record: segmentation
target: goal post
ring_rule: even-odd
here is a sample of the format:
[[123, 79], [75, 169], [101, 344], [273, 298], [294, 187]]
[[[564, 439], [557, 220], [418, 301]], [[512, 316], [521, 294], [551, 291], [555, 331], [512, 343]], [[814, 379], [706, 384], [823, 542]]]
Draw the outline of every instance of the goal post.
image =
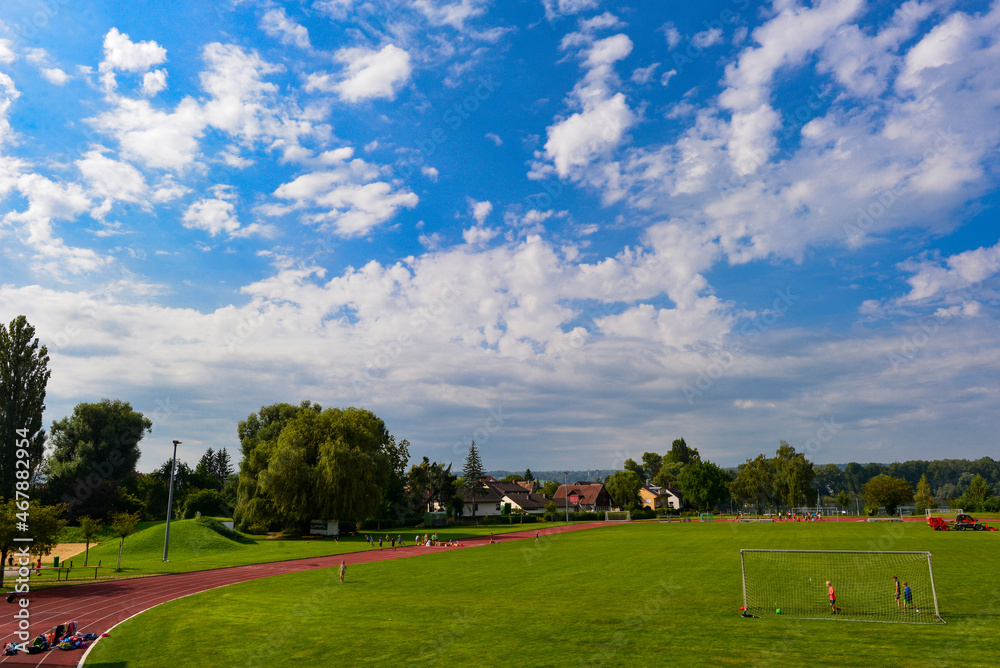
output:
[[605, 511], [605, 521], [624, 521], [626, 522], [631, 521], [630, 515], [630, 511]]
[[[741, 558], [744, 616], [761, 617], [788, 617], [798, 619], [827, 619], [891, 623], [944, 624], [939, 612], [929, 552], [831, 551], [741, 549]], [[827, 582], [834, 587], [835, 605], [831, 607]], [[893, 575], [898, 578], [900, 594], [897, 602]], [[904, 586], [909, 588], [911, 597], [907, 601]]]
[[954, 517], [965, 512], [961, 509], [949, 508], [937, 508], [933, 509], [925, 509], [926, 518], [928, 519], [933, 516], [943, 516]]

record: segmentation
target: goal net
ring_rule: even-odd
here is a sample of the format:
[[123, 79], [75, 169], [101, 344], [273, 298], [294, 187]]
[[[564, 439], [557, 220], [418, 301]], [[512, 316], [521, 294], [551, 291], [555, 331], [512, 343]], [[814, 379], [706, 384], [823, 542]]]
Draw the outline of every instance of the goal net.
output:
[[[758, 617], [788, 617], [800, 619], [828, 619], [879, 622], [918, 623], [945, 623], [939, 614], [931, 564], [931, 554], [926, 552], [824, 551], [742, 549], [741, 554], [743, 581], [744, 615]], [[830, 604], [827, 581], [835, 588], [835, 610]], [[898, 578], [900, 594], [897, 604], [893, 575]], [[906, 600], [905, 586], [910, 590], [910, 600]]]
[[937, 508], [933, 509], [926, 509], [925, 512], [928, 519], [933, 516], [948, 517], [954, 517], [965, 512], [961, 509], [949, 508]]
[[631, 521], [630, 515], [630, 511], [605, 511], [605, 521]]

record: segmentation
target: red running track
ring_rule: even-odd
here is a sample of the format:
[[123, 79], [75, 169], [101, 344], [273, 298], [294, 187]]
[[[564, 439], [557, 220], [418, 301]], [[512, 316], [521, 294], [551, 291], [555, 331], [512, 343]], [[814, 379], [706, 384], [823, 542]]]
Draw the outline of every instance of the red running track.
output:
[[[92, 632], [99, 635], [126, 619], [167, 601], [215, 588], [270, 576], [322, 568], [338, 567], [342, 559], [349, 565], [442, 552], [488, 544], [489, 536], [462, 541], [463, 548], [407, 546], [393, 550], [388, 548], [321, 557], [233, 567], [188, 573], [163, 575], [110, 582], [59, 587], [29, 593], [32, 638], [58, 624], [73, 620], [77, 621], [79, 633]], [[21, 652], [15, 656], [0, 656], [3, 665], [76, 666], [84, 659], [84, 650], [67, 651], [53, 649], [39, 654], [31, 655]], [[3, 644], [16, 641], [17, 621], [12, 615], [19, 609], [17, 602], [8, 604], [0, 598], [0, 635]], [[586, 523], [537, 530], [540, 535], [550, 535], [608, 525], [603, 522]], [[496, 535], [495, 542], [534, 538], [536, 529]]]

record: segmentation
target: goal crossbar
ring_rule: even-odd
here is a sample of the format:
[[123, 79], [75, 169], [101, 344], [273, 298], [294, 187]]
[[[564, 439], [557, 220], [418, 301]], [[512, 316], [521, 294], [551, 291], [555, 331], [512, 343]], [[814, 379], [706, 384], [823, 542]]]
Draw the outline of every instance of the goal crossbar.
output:
[[[829, 619], [891, 623], [944, 623], [939, 611], [930, 553], [925, 551], [770, 550], [763, 549], [740, 549], [744, 608], [744, 616], [761, 617], [785, 616], [800, 619]], [[835, 601], [831, 606], [827, 585], [828, 581], [834, 588]], [[899, 584], [899, 596], [894, 592], [897, 580]]]
[[624, 521], [626, 522], [631, 521], [630, 511], [605, 511], [605, 521]]

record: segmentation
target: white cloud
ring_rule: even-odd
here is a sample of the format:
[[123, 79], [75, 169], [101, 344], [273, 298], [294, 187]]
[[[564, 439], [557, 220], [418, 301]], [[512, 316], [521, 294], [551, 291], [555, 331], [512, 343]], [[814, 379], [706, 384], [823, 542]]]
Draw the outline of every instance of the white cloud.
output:
[[13, 43], [11, 40], [4, 38], [0, 38], [0, 64], [5, 65], [9, 65], [15, 62], [17, 55], [13, 49]]
[[58, 68], [41, 68], [40, 71], [43, 77], [49, 82], [55, 85], [61, 86], [66, 84], [71, 78], [66, 72]]
[[[582, 109], [547, 128], [548, 139], [544, 146], [544, 156], [553, 163], [556, 173], [564, 179], [574, 170], [584, 168], [597, 158], [606, 156], [621, 143], [625, 133], [635, 122], [636, 117], [627, 104], [623, 93], [611, 94], [611, 88], [619, 83], [612, 66], [629, 55], [634, 47], [631, 41], [623, 32], [597, 41], [590, 32], [580, 32], [577, 39], [563, 40], [563, 47], [567, 48], [571, 45], [584, 47], [580, 52], [587, 72], [574, 89], [570, 100]], [[546, 168], [537, 162], [533, 165], [532, 176], [544, 175]]]
[[394, 99], [399, 89], [408, 82], [412, 71], [410, 55], [404, 50], [390, 44], [377, 51], [359, 47], [343, 49], [337, 52], [336, 59], [346, 64], [346, 78], [335, 84], [331, 84], [324, 80], [311, 80], [309, 85], [320, 90], [334, 89], [342, 99], [352, 102], [381, 98]]
[[469, 202], [473, 217], [480, 227], [493, 210], [493, 206], [491, 202], [487, 201], [476, 201], [469, 198]]
[[910, 261], [900, 264], [898, 268], [914, 273], [907, 281], [911, 288], [910, 292], [899, 300], [902, 304], [926, 301], [948, 295], [960, 298], [964, 297], [963, 291], [1000, 273], [1000, 243], [990, 247], [984, 247], [959, 253], [945, 258], [944, 263], [928, 260]]
[[427, 166], [421, 166], [421, 173], [428, 178], [434, 181], [437, 181], [439, 176], [439, 170], [433, 167]]
[[473, 245], [478, 245], [483, 244], [491, 240], [497, 236], [500, 230], [484, 228], [481, 225], [463, 230], [462, 237], [466, 244]]
[[465, 30], [465, 23], [468, 19], [485, 14], [487, 5], [481, 0], [460, 0], [456, 1], [440, 0], [413, 0], [413, 6], [419, 11], [435, 26], [448, 25], [459, 31]]
[[78, 184], [61, 185], [37, 174], [24, 174], [17, 178], [16, 187], [28, 201], [28, 208], [22, 212], [11, 211], [4, 216], [4, 222], [11, 225], [22, 225], [27, 235], [25, 243], [35, 251], [34, 268], [39, 274], [52, 276], [61, 279], [67, 274], [80, 274], [94, 271], [108, 264], [109, 260], [99, 255], [94, 250], [67, 246], [62, 238], [55, 236], [53, 229], [54, 221], [75, 219], [90, 207], [92, 201]]
[[235, 214], [235, 207], [232, 202], [224, 199], [210, 198], [202, 198], [191, 204], [183, 215], [182, 222], [183, 226], [190, 229], [201, 229], [207, 231], [213, 237], [223, 232], [231, 235], [240, 229], [240, 224]]
[[104, 58], [100, 65], [100, 72], [115, 70], [130, 72], [143, 72], [166, 61], [166, 50], [154, 41], [132, 42], [127, 34], [122, 33], [113, 26], [104, 37]]
[[682, 41], [682, 35], [671, 21], [661, 26], [661, 29], [664, 33], [668, 46], [672, 50]]
[[164, 68], [144, 73], [142, 81], [142, 93], [147, 96], [152, 97], [167, 87], [167, 72]]
[[284, 9], [279, 7], [265, 13], [261, 21], [261, 27], [265, 33], [272, 37], [279, 38], [281, 43], [293, 45], [303, 49], [311, 48], [308, 32], [306, 28], [288, 17]]
[[614, 97], [591, 104], [585, 111], [573, 114], [568, 118], [548, 128], [548, 140], [544, 146], [546, 154], [553, 162], [560, 177], [567, 177], [573, 168], [586, 166], [597, 157], [603, 155], [618, 145], [624, 133], [634, 123], [634, 116], [628, 106], [622, 93], [618, 93]]
[[202, 135], [206, 124], [203, 111], [195, 100], [187, 97], [179, 103], [173, 112], [166, 112], [155, 109], [147, 100], [135, 100], [123, 97], [117, 99], [117, 108], [101, 114], [92, 121], [98, 129], [111, 133], [117, 138], [124, 154], [150, 167], [180, 170], [192, 164], [198, 155], [199, 147], [198, 138]]
[[495, 133], [490, 132], [486, 133], [485, 137], [495, 144], [498, 148], [499, 146], [503, 145], [503, 140]]
[[134, 202], [138, 202], [146, 195], [147, 189], [143, 175], [135, 167], [130, 164], [111, 159], [104, 155], [101, 149], [93, 149], [75, 163], [88, 184], [90, 191], [99, 197]]
[[277, 198], [290, 201], [295, 210], [307, 211], [305, 220], [325, 227], [332, 227], [340, 235], [349, 237], [366, 234], [375, 227], [395, 216], [400, 208], [413, 208], [419, 200], [415, 194], [407, 190], [396, 190], [388, 183], [377, 180], [378, 170], [361, 159], [356, 159], [337, 168], [307, 173], [278, 187], [273, 194]]
[[658, 67], [659, 67], [660, 63], [654, 63], [644, 68], [638, 68], [634, 70], [630, 78], [631, 81], [641, 85], [647, 83], [652, 77]]
[[719, 44], [723, 42], [723, 34], [721, 29], [716, 26], [705, 31], [697, 33], [693, 36], [692, 41], [697, 47], [704, 49]]
[[559, 17], [577, 14], [586, 11], [594, 9], [598, 6], [600, 0], [541, 0], [545, 10], [546, 19], [551, 21]]

